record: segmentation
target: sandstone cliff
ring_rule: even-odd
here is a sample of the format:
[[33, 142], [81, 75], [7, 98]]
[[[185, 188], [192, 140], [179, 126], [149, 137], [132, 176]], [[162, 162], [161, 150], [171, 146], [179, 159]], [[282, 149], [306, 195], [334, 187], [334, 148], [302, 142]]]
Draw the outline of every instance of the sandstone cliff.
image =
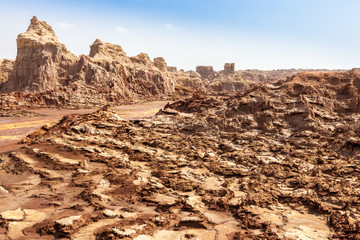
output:
[[[54, 31], [48, 24], [33, 17], [27, 31], [19, 35], [17, 41], [17, 55], [13, 69], [7, 82], [0, 85], [1, 99], [1, 108], [10, 108], [39, 107], [47, 106], [66, 107], [84, 107], [99, 106], [109, 103], [117, 104], [128, 103], [134, 100], [147, 100], [165, 98], [174, 92], [175, 84], [171, 77], [162, 72], [161, 61], [156, 60], [156, 64], [151, 61], [147, 54], [142, 53], [134, 57], [128, 57], [120, 45], [103, 42], [98, 39], [91, 45], [89, 56], [83, 55], [78, 57], [71, 53], [64, 45], [60, 43]], [[24, 91], [28, 93], [15, 93]]]
[[55, 88], [55, 87], [60, 85], [61, 79], [66, 77], [67, 70], [76, 61], [76, 57], [61, 44], [52, 28], [45, 22], [40, 21], [34, 16], [26, 32], [19, 35], [17, 39], [17, 55], [13, 72], [5, 89], [5, 91], [42, 91]]

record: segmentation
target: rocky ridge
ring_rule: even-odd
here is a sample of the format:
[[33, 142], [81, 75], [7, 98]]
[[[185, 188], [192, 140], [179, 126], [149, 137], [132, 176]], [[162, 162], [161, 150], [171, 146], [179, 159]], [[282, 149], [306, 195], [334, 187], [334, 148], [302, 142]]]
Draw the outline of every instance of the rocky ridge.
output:
[[[208, 92], [210, 94], [216, 94], [223, 93], [221, 94], [235, 93], [241, 90], [260, 84], [270, 82], [274, 82], [280, 80], [284, 80], [298, 73], [303, 72], [317, 72], [328, 71], [326, 70], [316, 69], [312, 70], [306, 69], [284, 69], [265, 71], [267, 70], [255, 70], [257, 69], [241, 70], [235, 71], [235, 63], [225, 63], [224, 70], [218, 71], [214, 71], [211, 66], [197, 66], [197, 72], [200, 76], [200, 80], [204, 83], [199, 89], [197, 85], [190, 85], [189, 86], [187, 82], [183, 82], [184, 86], [192, 87], [199, 90]], [[191, 72], [188, 73], [191, 75]]]
[[144, 53], [129, 58], [119, 45], [103, 42], [97, 39], [90, 48], [89, 56], [83, 55], [76, 57], [60, 43], [52, 28], [46, 22], [40, 21], [35, 17], [31, 19], [30, 25], [26, 32], [19, 35], [17, 41], [18, 52], [13, 69], [8, 80], [0, 86], [1, 109], [19, 109], [49, 106], [58, 107], [79, 108], [99, 106], [109, 103], [116, 104], [126, 103], [136, 100], [146, 99], [147, 100], [164, 98], [174, 93], [174, 83], [172, 79], [161, 71]]

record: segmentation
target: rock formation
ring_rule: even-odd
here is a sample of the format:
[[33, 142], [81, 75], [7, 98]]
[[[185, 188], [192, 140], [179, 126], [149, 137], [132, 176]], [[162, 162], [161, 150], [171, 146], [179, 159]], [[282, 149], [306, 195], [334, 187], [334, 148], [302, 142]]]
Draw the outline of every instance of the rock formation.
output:
[[215, 71], [214, 71], [212, 66], [197, 66], [196, 68], [196, 72], [197, 72], [202, 76], [200, 77], [207, 78], [211, 76], [211, 75], [215, 73]]
[[0, 84], [8, 81], [9, 75], [13, 69], [14, 65], [14, 60], [2, 59], [0, 59]]
[[168, 72], [177, 72], [177, 67], [172, 66], [168, 66], [167, 69]]
[[[83, 107], [100, 106], [107, 103], [119, 104], [144, 99], [150, 100], [163, 98], [174, 93], [175, 84], [172, 78], [162, 71], [167, 68], [165, 61], [160, 58], [155, 59], [157, 66], [150, 59], [147, 54], [142, 53], [134, 57], [128, 57], [120, 45], [103, 42], [98, 39], [91, 45], [89, 56], [82, 55], [78, 58], [65, 48], [59, 41], [52, 28], [45, 22], [40, 21], [34, 16], [26, 32], [19, 35], [17, 41], [18, 52], [12, 72], [8, 81], [0, 86], [0, 92], [7, 93], [0, 96], [0, 103], [3, 108], [19, 108], [49, 106], [64, 107]], [[29, 93], [15, 93], [16, 91], [27, 92]]]
[[159, 68], [160, 71], [166, 72], [167, 70], [167, 65], [164, 59], [165, 58], [159, 57], [155, 58], [154, 59], [154, 63], [157, 68]]
[[227, 74], [234, 74], [235, 72], [235, 63], [225, 63], [224, 68], [224, 73]]
[[173, 78], [176, 82], [176, 86], [175, 90], [177, 95], [191, 95], [196, 91], [202, 91], [204, 92], [208, 90], [205, 87], [205, 80], [201, 78], [200, 74], [194, 71], [190, 71], [186, 72], [178, 71], [180, 72], [172, 72], [172, 76]]
[[156, 58], [152, 62], [146, 53], [141, 53], [133, 57], [128, 57], [120, 45], [104, 42], [98, 39], [91, 45], [89, 56], [83, 55], [78, 57], [71, 53], [64, 45], [60, 43], [54, 31], [48, 24], [33, 17], [27, 31], [19, 35], [17, 39], [17, 56], [15, 62], [3, 59], [0, 63], [0, 109], [14, 109], [40, 107], [64, 107], [71, 108], [98, 107], [108, 103], [115, 104], [129, 103], [135, 100], [151, 100], [169, 98], [174, 99], [178, 95], [189, 95], [196, 91], [208, 92], [212, 94], [223, 94], [236, 92], [250, 86], [269, 81], [283, 79], [300, 70], [289, 70], [263, 71], [255, 70], [235, 71], [234, 63], [226, 63], [223, 71], [216, 72], [211, 66], [197, 66], [195, 71], [177, 71], [175, 67], [168, 67], [164, 59], [160, 57]]

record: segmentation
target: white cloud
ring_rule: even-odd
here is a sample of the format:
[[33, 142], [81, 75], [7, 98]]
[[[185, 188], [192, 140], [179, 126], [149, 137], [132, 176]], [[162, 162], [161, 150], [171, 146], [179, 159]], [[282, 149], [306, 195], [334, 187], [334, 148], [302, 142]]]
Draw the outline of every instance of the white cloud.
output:
[[73, 28], [77, 26], [78, 25], [66, 22], [60, 22], [56, 23], [57, 26], [61, 28], [66, 29]]
[[171, 24], [171, 23], [167, 23], [164, 25], [165, 29], [170, 30], [174, 30], [175, 29], [174, 25]]
[[128, 30], [126, 28], [119, 26], [115, 28], [116, 31], [120, 33], [128, 33]]

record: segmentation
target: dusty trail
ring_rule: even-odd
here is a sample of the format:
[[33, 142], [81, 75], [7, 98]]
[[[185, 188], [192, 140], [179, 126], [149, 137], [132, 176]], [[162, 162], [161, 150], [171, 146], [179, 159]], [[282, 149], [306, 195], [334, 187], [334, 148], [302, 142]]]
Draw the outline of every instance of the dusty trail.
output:
[[[55, 109], [37, 109], [33, 110], [27, 110], [34, 116], [28, 117], [0, 117], [0, 153], [5, 152], [18, 147], [16, 143], [28, 134], [44, 125], [53, 123], [57, 121], [67, 114], [84, 114], [93, 112], [97, 109], [81, 109], [77, 110]], [[156, 101], [140, 104], [116, 106], [112, 108], [118, 114], [125, 119], [136, 119], [149, 117], [154, 115], [169, 101]]]

